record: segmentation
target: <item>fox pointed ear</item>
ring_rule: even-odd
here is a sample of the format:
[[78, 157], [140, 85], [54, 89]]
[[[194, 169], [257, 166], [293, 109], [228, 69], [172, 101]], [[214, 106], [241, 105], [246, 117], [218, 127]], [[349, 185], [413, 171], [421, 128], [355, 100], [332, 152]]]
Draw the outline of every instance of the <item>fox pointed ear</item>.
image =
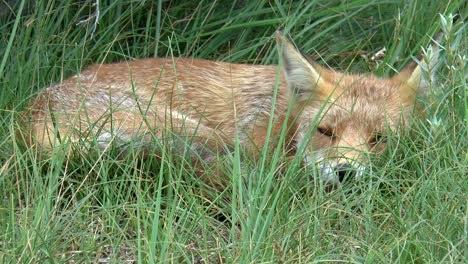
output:
[[[439, 57], [439, 50], [438, 43], [436, 42], [427, 49], [428, 50], [423, 50], [422, 60], [417, 62], [413, 62], [407, 65], [396, 77], [401, 83], [400, 88], [400, 96], [403, 102], [410, 104], [414, 103], [415, 98], [419, 95], [423, 95], [427, 94], [429, 88], [434, 79], [434, 73], [433, 69], [437, 62]], [[439, 39], [440, 37], [436, 38]]]
[[283, 35], [281, 31], [276, 31], [276, 40], [279, 53], [282, 58], [282, 68], [291, 94], [295, 95], [298, 101], [304, 101], [312, 97], [313, 94], [320, 93], [327, 94], [326, 91], [329, 86], [324, 78], [320, 77], [325, 71], [322, 67], [315, 63], [311, 62]]

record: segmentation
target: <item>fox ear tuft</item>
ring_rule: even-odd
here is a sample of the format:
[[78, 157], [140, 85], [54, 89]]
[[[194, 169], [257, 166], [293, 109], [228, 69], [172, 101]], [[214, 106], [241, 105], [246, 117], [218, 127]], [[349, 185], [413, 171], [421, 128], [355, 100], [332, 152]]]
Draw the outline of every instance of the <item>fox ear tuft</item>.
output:
[[313, 94], [322, 88], [327, 86], [325, 80], [321, 77], [321, 73], [323, 73], [323, 69], [318, 65], [307, 60], [307, 58], [285, 37], [281, 31], [276, 31], [276, 38], [278, 50], [282, 60], [282, 68], [291, 94], [295, 96], [298, 101], [304, 101], [312, 97]]
[[400, 90], [401, 97], [403, 101], [410, 104], [415, 102], [414, 101], [417, 95], [425, 95], [430, 87], [434, 80], [434, 68], [438, 60], [439, 56], [439, 44], [436, 42], [427, 49], [428, 50], [423, 50], [422, 57], [420, 61], [410, 63], [396, 76], [402, 83]]

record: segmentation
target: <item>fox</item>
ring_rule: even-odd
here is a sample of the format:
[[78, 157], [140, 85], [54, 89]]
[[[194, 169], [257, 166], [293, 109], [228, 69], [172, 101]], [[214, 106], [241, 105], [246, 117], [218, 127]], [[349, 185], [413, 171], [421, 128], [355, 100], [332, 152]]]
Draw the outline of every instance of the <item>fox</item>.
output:
[[193, 58], [164, 58], [144, 59], [108, 64], [97, 64], [59, 83], [44, 89], [36, 95], [26, 108], [24, 129], [28, 146], [37, 148], [46, 153], [53, 153], [54, 149], [68, 141], [72, 145], [94, 140], [103, 151], [111, 145], [121, 148], [137, 147], [148, 155], [155, 151], [158, 141], [167, 140], [173, 152], [180, 151], [181, 146], [168, 136], [190, 137], [192, 142], [190, 148], [197, 158], [207, 163], [213, 163], [232, 149], [236, 142], [257, 158], [261, 149], [271, 146], [283, 132], [286, 151], [294, 154], [304, 145], [301, 160], [305, 166], [315, 166], [321, 179], [327, 184], [334, 185], [362, 176], [368, 165], [368, 156], [381, 154], [386, 146], [385, 134], [387, 129], [394, 130], [407, 126], [415, 110], [416, 98], [429, 88], [429, 82], [423, 73], [426, 67], [420, 63], [411, 62], [398, 74], [389, 78], [379, 78], [371, 74], [353, 74], [330, 69], [321, 65], [302, 53], [281, 31], [276, 31], [276, 36], [279, 58], [279, 65], [237, 64]]

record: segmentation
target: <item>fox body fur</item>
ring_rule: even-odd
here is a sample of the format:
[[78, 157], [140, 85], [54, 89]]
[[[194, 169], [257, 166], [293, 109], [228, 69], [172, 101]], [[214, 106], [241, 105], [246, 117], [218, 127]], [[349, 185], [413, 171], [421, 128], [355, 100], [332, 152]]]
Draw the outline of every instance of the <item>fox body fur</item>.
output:
[[380, 79], [371, 75], [354, 75], [327, 69], [308, 59], [278, 31], [276, 36], [280, 55], [280, 66], [234, 64], [197, 59], [181, 58], [148, 59], [112, 64], [95, 65], [60, 83], [47, 88], [34, 98], [28, 107], [26, 128], [29, 143], [49, 153], [66, 139], [72, 143], [83, 142], [92, 138], [104, 149], [111, 144], [125, 148], [129, 142], [141, 146], [143, 150], [150, 153], [155, 139], [163, 140], [168, 133], [184, 136], [193, 136], [192, 148], [205, 162], [213, 162], [236, 141], [255, 154], [264, 146], [269, 128], [271, 138], [279, 137], [283, 127], [287, 127], [285, 138], [286, 149], [292, 153], [301, 145], [307, 144], [303, 159], [306, 165], [317, 164], [323, 179], [330, 183], [339, 183], [346, 175], [359, 176], [364, 168], [367, 153], [380, 153], [385, 146], [385, 141], [381, 139], [386, 129], [404, 125], [411, 115], [418, 91], [427, 87], [420, 65], [410, 64], [397, 76], [387, 79]]

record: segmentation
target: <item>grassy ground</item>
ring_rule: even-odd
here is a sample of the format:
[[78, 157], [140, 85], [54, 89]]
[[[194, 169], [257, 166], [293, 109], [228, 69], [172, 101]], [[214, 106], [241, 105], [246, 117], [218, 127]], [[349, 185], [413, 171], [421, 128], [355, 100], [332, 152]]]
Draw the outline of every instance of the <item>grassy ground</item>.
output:
[[[2, 263], [89, 263], [158, 262], [189, 263], [312, 263], [316, 262], [377, 263], [461, 263], [466, 261], [467, 211], [467, 142], [466, 31], [459, 22], [456, 27], [444, 22], [438, 14], [466, 13], [464, 1], [290, 1], [176, 1], [98, 1], [64, 1], [7, 1], [15, 4], [11, 10], [0, 12], [0, 193], [0, 259]], [[224, 192], [214, 192], [196, 178], [186, 164], [174, 162], [171, 153], [165, 153], [161, 161], [149, 159], [143, 162], [130, 155], [118, 161], [112, 153], [67, 160], [61, 155], [48, 160], [39, 159], [33, 150], [25, 149], [13, 132], [18, 125], [16, 115], [36, 92], [77, 72], [90, 64], [153, 57], [188, 56], [234, 62], [269, 64], [278, 61], [272, 33], [278, 28], [284, 28], [301, 48], [321, 62], [342, 70], [374, 72], [380, 76], [392, 75], [429, 43], [430, 37], [442, 29], [448, 32], [435, 85], [426, 120], [415, 121], [413, 133], [391, 135], [388, 149], [365, 176], [351, 185], [329, 193], [299, 165], [300, 157], [284, 163], [280, 154], [265, 163], [253, 161], [236, 149], [229, 157], [225, 165], [230, 183]], [[378, 62], [364, 59], [384, 47], [387, 55]]]

